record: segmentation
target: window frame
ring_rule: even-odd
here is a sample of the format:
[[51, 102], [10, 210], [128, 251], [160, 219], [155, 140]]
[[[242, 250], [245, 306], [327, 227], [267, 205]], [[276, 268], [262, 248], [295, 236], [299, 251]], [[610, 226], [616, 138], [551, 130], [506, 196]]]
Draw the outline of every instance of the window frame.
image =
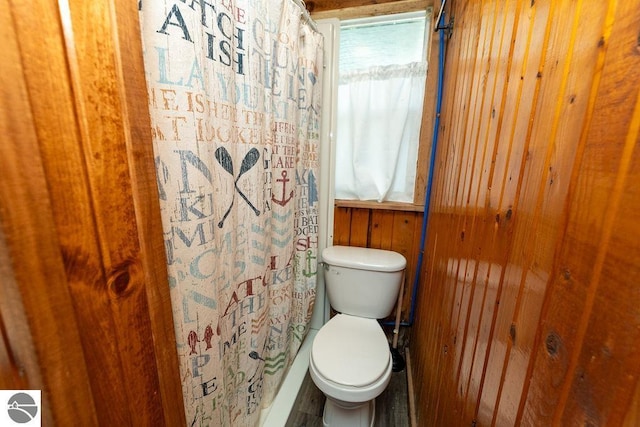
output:
[[[429, 160], [431, 151], [435, 109], [437, 76], [432, 65], [437, 64], [438, 58], [438, 41], [439, 33], [432, 33], [427, 44], [425, 55], [428, 65], [425, 87], [425, 92], [418, 146], [418, 157], [417, 161], [413, 203], [403, 202], [379, 202], [375, 200], [355, 200], [335, 199], [335, 206], [357, 208], [398, 210], [403, 211], [424, 211], [426, 187], [429, 170]], [[388, 3], [351, 7], [311, 13], [311, 17], [315, 20], [332, 18], [336, 18], [340, 21], [424, 10], [430, 13], [431, 19], [431, 25], [435, 25], [433, 14], [433, 0], [402, 0]]]

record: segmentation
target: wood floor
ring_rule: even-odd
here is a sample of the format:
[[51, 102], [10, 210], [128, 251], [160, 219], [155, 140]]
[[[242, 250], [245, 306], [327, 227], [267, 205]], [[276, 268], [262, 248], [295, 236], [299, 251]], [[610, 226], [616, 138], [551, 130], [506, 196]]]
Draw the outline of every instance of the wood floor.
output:
[[[408, 398], [406, 368], [401, 371], [392, 373], [390, 383], [383, 393], [376, 400], [376, 410], [375, 423], [376, 427], [409, 427]], [[307, 372], [307, 373], [285, 427], [322, 427], [322, 415], [325, 398], [323, 394], [315, 385]]]

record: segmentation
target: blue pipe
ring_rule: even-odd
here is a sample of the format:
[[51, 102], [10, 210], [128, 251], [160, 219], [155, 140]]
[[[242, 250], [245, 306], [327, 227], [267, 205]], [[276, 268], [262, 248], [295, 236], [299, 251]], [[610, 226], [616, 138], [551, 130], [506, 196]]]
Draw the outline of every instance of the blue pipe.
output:
[[[438, 75], [437, 91], [436, 114], [434, 124], [428, 176], [425, 197], [424, 212], [421, 233], [420, 250], [414, 279], [410, 310], [409, 321], [401, 322], [399, 326], [412, 326], [415, 316], [415, 310], [418, 288], [424, 255], [424, 250], [426, 242], [426, 235], [429, 213], [436, 153], [438, 140], [443, 93], [443, 85], [445, 54], [445, 47], [446, 27], [439, 28], [439, 52]], [[395, 325], [395, 322], [388, 321], [384, 325]], [[440, 21], [436, 23], [436, 28], [440, 26]], [[440, 20], [444, 20], [444, 11]]]

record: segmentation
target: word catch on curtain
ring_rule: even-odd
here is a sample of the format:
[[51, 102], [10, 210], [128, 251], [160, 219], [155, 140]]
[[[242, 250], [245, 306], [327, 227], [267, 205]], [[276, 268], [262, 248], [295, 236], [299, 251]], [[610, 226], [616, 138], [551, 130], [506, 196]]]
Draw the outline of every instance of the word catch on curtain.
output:
[[318, 232], [318, 166], [323, 38], [302, 18], [299, 6], [291, 0], [272, 0], [191, 2], [165, 0], [140, 3], [140, 14], [159, 193], [187, 425], [235, 426], [256, 425], [260, 409], [270, 404], [307, 331], [316, 292]]

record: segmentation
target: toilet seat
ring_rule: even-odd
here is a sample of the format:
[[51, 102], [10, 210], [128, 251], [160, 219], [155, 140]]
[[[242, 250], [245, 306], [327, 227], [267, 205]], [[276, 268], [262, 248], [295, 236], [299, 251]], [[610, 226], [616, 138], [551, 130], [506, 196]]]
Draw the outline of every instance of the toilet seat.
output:
[[338, 384], [344, 387], [365, 387], [376, 382], [387, 373], [390, 363], [390, 354], [388, 342], [383, 330], [375, 319], [362, 318], [344, 314], [338, 314], [320, 329], [314, 340], [311, 351], [311, 360], [318, 374], [334, 384]]

